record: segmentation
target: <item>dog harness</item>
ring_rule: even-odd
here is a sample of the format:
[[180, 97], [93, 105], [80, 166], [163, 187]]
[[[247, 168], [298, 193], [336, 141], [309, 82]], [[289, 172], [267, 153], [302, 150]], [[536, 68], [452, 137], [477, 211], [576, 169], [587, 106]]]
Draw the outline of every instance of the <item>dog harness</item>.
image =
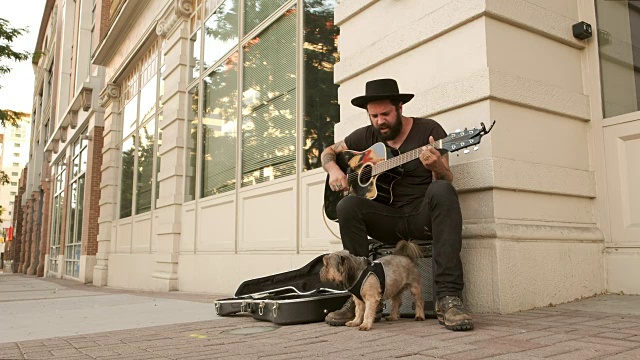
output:
[[364, 301], [361, 294], [361, 290], [364, 283], [369, 276], [372, 275], [376, 276], [380, 284], [381, 294], [383, 295], [385, 291], [385, 272], [382, 263], [376, 261], [372, 262], [367, 258], [368, 264], [366, 269], [362, 271], [358, 279], [348, 290], [352, 294], [362, 301]]

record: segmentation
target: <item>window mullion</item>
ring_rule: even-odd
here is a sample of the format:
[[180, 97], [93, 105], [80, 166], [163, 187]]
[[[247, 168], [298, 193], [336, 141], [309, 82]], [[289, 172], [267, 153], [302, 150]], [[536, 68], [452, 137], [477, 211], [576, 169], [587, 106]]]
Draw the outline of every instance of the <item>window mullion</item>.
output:
[[194, 144], [196, 148], [195, 175], [196, 176], [195, 183], [194, 195], [196, 202], [200, 199], [202, 195], [201, 186], [202, 180], [201, 178], [203, 170], [202, 167], [202, 155], [203, 151], [202, 147], [203, 139], [202, 140], [203, 133], [202, 129], [203, 125], [202, 112], [203, 114], [203, 93], [204, 95], [202, 77], [200, 77], [198, 83], [198, 107], [196, 116], [197, 120], [197, 127], [196, 144]]
[[141, 70], [138, 75], [136, 80], [138, 84], [137, 89], [137, 97], [136, 112], [137, 116], [136, 117], [133, 135], [134, 137], [134, 157], [133, 176], [132, 195], [131, 216], [137, 215], [137, 193], [138, 171], [138, 155], [139, 155], [138, 151], [140, 144], [139, 137], [140, 139], [140, 109], [142, 81], [142, 74], [143, 70]]

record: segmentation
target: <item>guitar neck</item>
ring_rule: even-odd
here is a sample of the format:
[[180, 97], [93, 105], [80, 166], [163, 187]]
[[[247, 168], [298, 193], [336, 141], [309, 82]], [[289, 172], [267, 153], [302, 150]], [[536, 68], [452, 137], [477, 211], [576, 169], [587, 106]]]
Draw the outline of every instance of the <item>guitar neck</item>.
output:
[[[376, 175], [392, 169], [396, 167], [418, 158], [422, 152], [422, 147], [415, 149], [391, 158], [384, 161], [380, 162], [373, 166], [372, 175]], [[428, 147], [432, 147], [437, 149], [441, 149], [443, 143], [451, 140], [449, 136], [445, 138], [437, 141], [433, 144], [425, 145]]]

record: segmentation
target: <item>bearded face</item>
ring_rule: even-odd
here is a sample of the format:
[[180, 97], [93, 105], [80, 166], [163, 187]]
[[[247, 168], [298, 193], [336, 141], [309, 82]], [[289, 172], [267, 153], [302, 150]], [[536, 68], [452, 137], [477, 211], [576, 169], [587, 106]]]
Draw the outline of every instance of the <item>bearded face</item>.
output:
[[390, 141], [394, 139], [401, 133], [403, 126], [399, 109], [400, 108], [389, 104], [392, 108], [388, 116], [384, 116], [384, 111], [381, 115], [376, 115], [374, 119], [370, 111], [370, 119], [375, 131], [379, 137], [385, 141]]

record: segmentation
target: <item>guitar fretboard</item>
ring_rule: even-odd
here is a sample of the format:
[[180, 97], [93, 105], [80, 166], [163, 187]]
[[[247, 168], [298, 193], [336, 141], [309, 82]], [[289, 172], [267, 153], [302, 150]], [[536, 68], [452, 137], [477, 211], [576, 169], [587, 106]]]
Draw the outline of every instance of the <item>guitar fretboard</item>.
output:
[[[378, 163], [373, 166], [372, 173], [373, 176], [389, 170], [396, 167], [418, 158], [422, 152], [422, 147], [415, 149], [386, 160]], [[428, 147], [433, 147], [437, 149], [442, 149], [442, 144], [453, 140], [452, 136], [447, 136], [447, 137], [437, 141], [431, 145], [425, 145]]]

